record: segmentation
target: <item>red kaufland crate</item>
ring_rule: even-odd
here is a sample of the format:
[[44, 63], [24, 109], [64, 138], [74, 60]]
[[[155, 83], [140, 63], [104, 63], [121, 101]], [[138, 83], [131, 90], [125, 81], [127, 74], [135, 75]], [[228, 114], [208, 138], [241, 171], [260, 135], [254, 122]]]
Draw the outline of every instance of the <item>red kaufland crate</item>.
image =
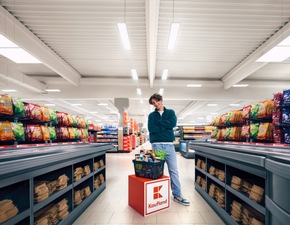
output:
[[170, 180], [168, 176], [163, 176], [158, 179], [153, 180], [146, 178], [138, 177], [134, 175], [128, 175], [128, 204], [133, 208], [139, 213], [144, 216], [146, 216], [160, 211], [166, 209], [170, 207]]
[[138, 177], [148, 178], [153, 179], [157, 179], [163, 176], [164, 166], [164, 162], [166, 161], [155, 162], [151, 162], [139, 161], [133, 160], [135, 172], [135, 175]]

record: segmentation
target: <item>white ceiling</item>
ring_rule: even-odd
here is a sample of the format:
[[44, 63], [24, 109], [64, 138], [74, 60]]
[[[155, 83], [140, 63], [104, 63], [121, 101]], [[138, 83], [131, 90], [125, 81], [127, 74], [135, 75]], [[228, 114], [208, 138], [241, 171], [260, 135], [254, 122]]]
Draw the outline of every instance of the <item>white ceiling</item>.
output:
[[[272, 98], [273, 94], [290, 88], [290, 60], [279, 63], [258, 63], [254, 61], [290, 34], [290, 0], [174, 0], [49, 0], [0, 0], [0, 32], [41, 60], [44, 64], [16, 64], [4, 57], [0, 57], [0, 89], [15, 88], [18, 92], [9, 95], [20, 97], [25, 101], [42, 104], [55, 103], [57, 110], [79, 115], [90, 116], [93, 123], [97, 119], [111, 125], [118, 118], [114, 104], [114, 98], [129, 98], [129, 116], [145, 124], [146, 117], [151, 110], [147, 99], [160, 88], [164, 88], [164, 106], [174, 109], [179, 118], [179, 123], [188, 124], [204, 123], [204, 119], [212, 117], [212, 113], [223, 113], [259, 101]], [[167, 50], [167, 44], [171, 22], [181, 22], [181, 25], [174, 50]], [[128, 51], [123, 48], [118, 30], [117, 22], [126, 22], [132, 49]], [[162, 71], [165, 67], [169, 70], [168, 81], [161, 80]], [[138, 82], [131, 78], [131, 68], [136, 68], [139, 78]], [[232, 85], [237, 83], [246, 83], [250, 86], [246, 88], [233, 88]], [[61, 93], [46, 93], [45, 88], [59, 88]], [[204, 84], [199, 88], [188, 88], [185, 84]], [[230, 107], [229, 103], [240, 103], [239, 107]], [[138, 96], [136, 87], [141, 87], [142, 95]], [[208, 107], [207, 103], [218, 103], [216, 107]], [[108, 103], [107, 107], [97, 105], [100, 103]], [[72, 106], [73, 103], [81, 103], [83, 106]]]

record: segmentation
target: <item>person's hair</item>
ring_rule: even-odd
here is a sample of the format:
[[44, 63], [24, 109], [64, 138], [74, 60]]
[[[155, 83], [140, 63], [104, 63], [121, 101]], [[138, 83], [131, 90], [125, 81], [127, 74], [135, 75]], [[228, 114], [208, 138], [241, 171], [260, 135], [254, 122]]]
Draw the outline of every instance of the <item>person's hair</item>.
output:
[[152, 104], [152, 101], [153, 99], [157, 101], [161, 101], [162, 100], [162, 96], [160, 94], [156, 93], [154, 93], [149, 99], [149, 104], [153, 105]]

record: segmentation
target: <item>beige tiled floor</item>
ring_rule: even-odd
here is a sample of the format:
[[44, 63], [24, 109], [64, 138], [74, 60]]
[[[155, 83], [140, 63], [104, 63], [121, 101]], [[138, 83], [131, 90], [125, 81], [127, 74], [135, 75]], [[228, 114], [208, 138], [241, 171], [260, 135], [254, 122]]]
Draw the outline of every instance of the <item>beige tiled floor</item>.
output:
[[[170, 225], [184, 224], [191, 225], [224, 225], [224, 223], [211, 208], [195, 190], [194, 187], [194, 160], [182, 157], [178, 151], [177, 154], [180, 178], [183, 194], [187, 198], [191, 201], [191, 206], [183, 206], [171, 200], [171, 204], [170, 208], [149, 216], [145, 217], [141, 215], [128, 205], [128, 175], [134, 174], [134, 169], [132, 161], [135, 153], [139, 153], [139, 150], [134, 150], [130, 153], [106, 153], [106, 188], [100, 195], [75, 222], [73, 225], [96, 225], [108, 224], [112, 225], [141, 224], [146, 225], [148, 224], [153, 225], [157, 224]], [[164, 173], [167, 175], [167, 168], [165, 165]]]

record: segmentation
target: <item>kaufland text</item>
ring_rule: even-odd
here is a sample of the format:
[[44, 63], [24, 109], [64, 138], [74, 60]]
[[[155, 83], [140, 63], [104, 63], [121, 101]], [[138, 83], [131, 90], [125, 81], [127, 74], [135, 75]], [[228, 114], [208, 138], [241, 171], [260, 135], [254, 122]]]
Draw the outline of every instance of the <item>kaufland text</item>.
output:
[[148, 204], [148, 208], [152, 208], [156, 207], [160, 205], [167, 204], [167, 199], [163, 201], [159, 201], [154, 204]]

